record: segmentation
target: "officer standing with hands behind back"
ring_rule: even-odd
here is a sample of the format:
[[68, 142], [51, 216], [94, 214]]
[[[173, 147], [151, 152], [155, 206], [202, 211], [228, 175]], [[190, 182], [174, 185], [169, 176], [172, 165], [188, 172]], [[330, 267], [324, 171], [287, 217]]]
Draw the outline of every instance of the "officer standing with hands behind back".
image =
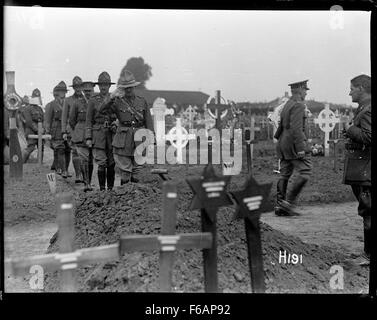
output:
[[[274, 138], [278, 140], [277, 147], [277, 153], [278, 157], [281, 161], [280, 178], [277, 183], [277, 204], [275, 208], [275, 214], [279, 216], [298, 216], [300, 214], [296, 208], [297, 197], [307, 182], [311, 174], [312, 167], [311, 160], [308, 156], [310, 152], [307, 142], [307, 124], [308, 110], [304, 102], [308, 89], [307, 84], [308, 80], [303, 81], [290, 84], [292, 95], [283, 108], [281, 112], [279, 126], [275, 134]], [[294, 170], [297, 170], [299, 174], [294, 181], [292, 181], [289, 190], [288, 185], [289, 180], [292, 175]]]

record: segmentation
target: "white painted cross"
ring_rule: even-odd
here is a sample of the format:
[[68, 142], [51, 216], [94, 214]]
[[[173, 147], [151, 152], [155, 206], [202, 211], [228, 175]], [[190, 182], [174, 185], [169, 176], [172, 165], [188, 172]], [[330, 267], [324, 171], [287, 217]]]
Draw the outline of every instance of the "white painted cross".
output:
[[193, 108], [190, 104], [189, 106], [183, 113], [184, 118], [188, 120], [189, 125], [189, 129], [192, 129], [193, 127], [194, 121], [195, 115], [196, 117], [197, 111], [196, 111], [194, 106]]
[[189, 140], [192, 139], [196, 139], [196, 135], [194, 134], [188, 134], [187, 130], [182, 126], [181, 122], [182, 118], [177, 118], [176, 121], [176, 126], [171, 129], [164, 137], [165, 137], [165, 139], [169, 140], [173, 147], [177, 148], [177, 163], [182, 165], [183, 161], [183, 156], [182, 151], [186, 146]]
[[165, 145], [165, 116], [168, 115], [173, 115], [174, 113], [174, 109], [168, 109], [165, 102], [165, 99], [161, 98], [158, 98], [154, 101], [153, 106], [150, 110], [151, 113], [154, 118], [154, 125], [156, 136], [156, 141], [158, 146]]
[[319, 125], [319, 127], [325, 134], [324, 147], [325, 145], [325, 156], [329, 156], [329, 133], [335, 128], [335, 124], [340, 122], [340, 119], [336, 117], [334, 112], [329, 108], [329, 104], [326, 104], [324, 109], [319, 113], [318, 118], [314, 119], [314, 122]]

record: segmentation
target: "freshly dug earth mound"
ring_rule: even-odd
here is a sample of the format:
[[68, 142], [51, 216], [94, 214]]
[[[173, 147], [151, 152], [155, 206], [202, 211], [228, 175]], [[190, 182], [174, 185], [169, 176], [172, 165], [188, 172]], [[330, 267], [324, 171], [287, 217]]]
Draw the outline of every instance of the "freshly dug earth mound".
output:
[[[317, 293], [357, 293], [367, 288], [368, 276], [367, 270], [351, 265], [345, 265], [346, 255], [329, 247], [303, 243], [299, 238], [286, 235], [261, 222], [265, 275], [265, 280], [268, 292]], [[155, 183], [149, 184], [131, 183], [110, 192], [95, 191], [87, 194], [80, 193], [76, 205], [76, 236], [75, 241], [77, 249], [116, 243], [121, 235], [142, 234], [160, 234], [162, 196], [159, 186]], [[79, 291], [126, 291], [130, 292], [157, 291], [158, 273], [158, 252], [136, 252], [122, 256], [122, 260], [95, 264], [77, 269], [77, 276]], [[243, 221], [233, 220], [234, 207], [221, 208], [218, 214], [218, 266], [220, 290], [224, 292], [251, 292], [250, 280]], [[176, 292], [203, 292], [204, 285], [202, 261], [202, 254], [200, 250], [176, 251], [173, 280]], [[188, 211], [192, 194], [185, 182], [181, 180], [178, 185], [177, 233], [200, 232], [200, 211]], [[330, 287], [330, 268], [334, 265], [344, 266], [344, 290], [334, 292]], [[279, 250], [302, 255], [303, 264], [279, 264]], [[60, 291], [58, 273], [46, 275], [45, 291]], [[49, 248], [48, 252], [58, 252], [58, 246], [55, 241]], [[235, 188], [237, 184], [232, 184], [231, 189]]]

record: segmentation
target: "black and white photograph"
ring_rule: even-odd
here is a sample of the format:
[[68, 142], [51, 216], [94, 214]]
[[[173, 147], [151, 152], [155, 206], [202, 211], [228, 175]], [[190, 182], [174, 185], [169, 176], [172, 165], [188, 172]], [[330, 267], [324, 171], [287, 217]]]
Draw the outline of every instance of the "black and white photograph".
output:
[[[147, 293], [338, 294], [368, 295], [376, 241], [372, 234], [371, 181], [371, 11], [347, 10], [335, 3], [326, 10], [245, 10], [139, 9], [20, 6], [4, 5], [3, 92], [3, 183], [4, 293], [109, 292]], [[192, 314], [226, 315], [231, 312], [226, 304], [189, 306], [184, 310], [151, 304], [144, 310], [146, 315], [188, 316]]]

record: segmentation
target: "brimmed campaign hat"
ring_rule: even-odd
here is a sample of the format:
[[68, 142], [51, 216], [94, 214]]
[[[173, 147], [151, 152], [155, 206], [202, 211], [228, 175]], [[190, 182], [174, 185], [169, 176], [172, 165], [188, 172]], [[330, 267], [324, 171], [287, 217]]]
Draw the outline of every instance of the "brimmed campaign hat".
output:
[[41, 97], [41, 93], [39, 89], [37, 88], [33, 90], [32, 93], [31, 97]]
[[72, 85], [70, 85], [70, 87], [74, 87], [81, 86], [82, 82], [82, 80], [79, 76], [75, 76], [72, 81]]
[[91, 81], [83, 81], [80, 87], [81, 87], [81, 90], [92, 90], [95, 85], [95, 83]]
[[29, 98], [29, 104], [31, 105], [35, 105], [39, 106], [43, 105], [41, 103], [41, 101], [39, 97], [33, 97]]
[[117, 87], [124, 88], [135, 87], [139, 85], [141, 83], [136, 81], [134, 76], [130, 71], [123, 69], [117, 83]]
[[98, 82], [95, 83], [93, 83], [97, 85], [102, 84], [109, 84], [111, 85], [116, 83], [111, 82], [111, 78], [109, 74], [105, 71], [101, 73], [98, 78]]
[[289, 84], [289, 86], [292, 88], [290, 89], [303, 88], [307, 90], [311, 90], [307, 87], [307, 82], [310, 80], [303, 80], [305, 81], [301, 81]]
[[64, 81], [61, 81], [54, 89], [55, 92], [59, 91], [63, 91], [67, 92], [68, 90], [67, 91], [67, 86]]

